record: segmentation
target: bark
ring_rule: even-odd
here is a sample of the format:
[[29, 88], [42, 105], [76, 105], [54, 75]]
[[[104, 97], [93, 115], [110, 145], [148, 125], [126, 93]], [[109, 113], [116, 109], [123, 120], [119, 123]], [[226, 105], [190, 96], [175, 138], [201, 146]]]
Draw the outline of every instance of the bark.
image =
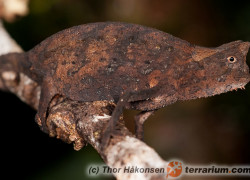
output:
[[[73, 142], [75, 150], [79, 150], [84, 147], [85, 144], [91, 144], [98, 152], [105, 162], [110, 167], [123, 168], [127, 166], [134, 166], [142, 168], [167, 168], [167, 162], [163, 161], [155, 151], [144, 143], [133, 136], [125, 126], [122, 117], [116, 128], [115, 134], [108, 145], [105, 149], [101, 149], [100, 141], [115, 106], [115, 104], [106, 101], [86, 102], [81, 102], [73, 101], [64, 97], [57, 96], [52, 101], [49, 108], [49, 114], [47, 120], [47, 125], [49, 129], [49, 135], [52, 137], [56, 137], [68, 143], [72, 143]], [[0, 90], [10, 91], [18, 96], [23, 101], [35, 109], [37, 109], [40, 96], [40, 86], [31, 79], [23, 74], [18, 74], [12, 71], [0, 73]], [[21, 52], [22, 50], [19, 46], [8, 34], [0, 21], [0, 55], [12, 52]], [[141, 173], [119, 173], [113, 175], [118, 179], [142, 179], [165, 179], [165, 174]]]

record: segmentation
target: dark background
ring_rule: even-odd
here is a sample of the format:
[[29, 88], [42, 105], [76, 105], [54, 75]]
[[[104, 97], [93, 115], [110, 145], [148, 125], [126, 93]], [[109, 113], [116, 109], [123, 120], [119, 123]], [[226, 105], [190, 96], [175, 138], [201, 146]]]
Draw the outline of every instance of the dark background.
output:
[[[211, 1], [197, 0], [102, 0], [30, 0], [30, 13], [25, 17], [21, 18], [10, 24], [5, 21], [5, 26], [14, 39], [27, 51], [46, 38], [59, 31], [72, 26], [91, 22], [106, 21], [121, 21], [141, 24], [159, 29], [198, 45], [212, 47], [218, 46], [224, 43], [236, 40], [250, 41], [250, 1], [209, 0]], [[250, 85], [246, 85], [246, 90], [240, 90], [213, 97], [185, 102], [179, 102], [156, 112], [145, 124], [145, 141], [158, 152], [163, 159], [168, 160], [176, 158], [188, 164], [203, 164], [207, 165], [212, 163], [226, 165], [243, 164], [250, 165], [250, 144], [249, 140], [250, 134]], [[9, 178], [30, 179], [58, 179], [63, 180], [72, 179], [76, 180], [89, 179], [86, 175], [86, 166], [102, 162], [97, 153], [89, 146], [78, 152], [73, 150], [73, 146], [64, 143], [41, 132], [34, 121], [35, 111], [23, 103], [12, 94], [0, 92], [1, 126], [1, 145], [2, 155], [1, 162], [3, 167], [0, 174]], [[126, 110], [125, 116], [128, 127], [133, 130], [133, 116], [138, 112]], [[212, 179], [221, 180], [230, 178], [214, 177], [200, 178], [186, 177], [182, 179]], [[95, 179], [104, 179], [102, 176]], [[248, 65], [250, 59], [248, 55]]]

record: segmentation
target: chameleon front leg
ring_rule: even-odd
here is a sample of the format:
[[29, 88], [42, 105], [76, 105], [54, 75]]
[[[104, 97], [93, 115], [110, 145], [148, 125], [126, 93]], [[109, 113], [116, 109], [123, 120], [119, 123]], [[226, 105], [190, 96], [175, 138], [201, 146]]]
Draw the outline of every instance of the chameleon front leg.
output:
[[106, 128], [104, 131], [104, 132], [103, 136], [101, 140], [102, 145], [101, 145], [103, 150], [107, 146], [109, 142], [111, 137], [113, 136], [115, 131], [115, 127], [117, 123], [118, 122], [120, 117], [123, 112], [123, 110], [125, 106], [128, 102], [130, 97], [131, 97], [131, 92], [127, 92], [120, 98], [113, 112], [112, 111], [112, 115]]
[[41, 93], [39, 103], [38, 111], [36, 115], [35, 119], [37, 123], [40, 127], [41, 130], [46, 133], [49, 133], [48, 128], [46, 124], [47, 115], [48, 111], [49, 105], [52, 99], [55, 95], [56, 94], [54, 89], [53, 86], [52, 81], [48, 78], [43, 81], [41, 88]]
[[144, 123], [149, 117], [150, 116], [155, 112], [153, 111], [143, 111], [141, 112], [135, 116], [135, 133], [137, 138], [141, 140], [143, 140], [144, 136], [144, 132], [143, 127]]

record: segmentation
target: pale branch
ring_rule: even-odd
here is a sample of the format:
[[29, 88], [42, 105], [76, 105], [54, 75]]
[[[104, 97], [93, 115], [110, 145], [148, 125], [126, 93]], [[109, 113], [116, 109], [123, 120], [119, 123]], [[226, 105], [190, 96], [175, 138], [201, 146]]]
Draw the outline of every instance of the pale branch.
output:
[[[0, 83], [0, 89], [9, 91], [15, 94], [23, 101], [28, 104], [35, 109], [37, 109], [40, 96], [40, 88], [37, 84], [36, 82], [35, 82], [25, 75], [21, 73], [22, 74], [17, 74], [16, 72], [10, 71], [6, 71], [1, 74]], [[1, 55], [13, 52], [21, 52], [23, 51], [19, 45], [13, 40], [3, 26], [1, 19], [0, 21], [0, 55]]]
[[[122, 118], [116, 128], [116, 132], [109, 145], [104, 151], [101, 150], [100, 141], [104, 130], [111, 116], [110, 116], [115, 106], [106, 101], [86, 102], [85, 103], [73, 101], [61, 97], [54, 100], [51, 105], [47, 124], [52, 136], [56, 136], [69, 142], [74, 140], [75, 144], [75, 149], [82, 148], [84, 141], [92, 145], [98, 152], [107, 164], [111, 167], [124, 169], [124, 167], [133, 166], [144, 168], [158, 168], [167, 167], [167, 163], [161, 159], [157, 153], [151, 148], [133, 136], [124, 125]], [[120, 173], [114, 174], [117, 179], [165, 179], [164, 174], [136, 173]]]
[[29, 10], [28, 7], [29, 0], [0, 0], [0, 18], [4, 19], [9, 22], [11, 22], [15, 20], [17, 16], [23, 16], [27, 14]]
[[[47, 120], [47, 125], [49, 129], [49, 135], [61, 139], [66, 142], [71, 143], [73, 141], [75, 150], [79, 150], [87, 143], [92, 145], [96, 149], [107, 165], [111, 167], [122, 168], [128, 166], [135, 166], [143, 168], [163, 168], [167, 167], [167, 162], [163, 161], [155, 151], [144, 143], [134, 137], [125, 126], [122, 117], [116, 128], [116, 132], [113, 136], [105, 150], [101, 150], [100, 141], [115, 106], [115, 104], [106, 101], [86, 102], [81, 102], [73, 101], [64, 97], [56, 96], [52, 101], [49, 108], [49, 114]], [[33, 80], [22, 74], [18, 74], [15, 72], [9, 71], [1, 73], [0, 84], [0, 89], [3, 90], [10, 91], [18, 96], [22, 100], [37, 110], [40, 96], [40, 87]], [[12, 52], [21, 52], [21, 49], [5, 30], [0, 21], [0, 55]], [[118, 179], [124, 179], [128, 180], [133, 179], [165, 179], [164, 174], [138, 173], [119, 173], [113, 175]]]

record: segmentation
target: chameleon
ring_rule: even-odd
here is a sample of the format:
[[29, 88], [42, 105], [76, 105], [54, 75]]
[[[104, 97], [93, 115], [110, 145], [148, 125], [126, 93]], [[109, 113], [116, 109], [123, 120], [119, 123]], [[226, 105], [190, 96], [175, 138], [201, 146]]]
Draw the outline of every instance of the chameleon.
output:
[[133, 109], [141, 111], [135, 118], [136, 122], [136, 133], [139, 138], [143, 138], [143, 122], [155, 111], [163, 107], [179, 101], [187, 100], [216, 95], [244, 87], [250, 80], [249, 68], [246, 63], [246, 57], [250, 46], [250, 42], [236, 41], [224, 44], [215, 48], [210, 48], [193, 45], [186, 41], [156, 29], [139, 25], [119, 22], [100, 22], [81, 25], [70, 28], [57, 33], [48, 38], [27, 52], [21, 53], [11, 53], [0, 57], [0, 72], [8, 70], [13, 70], [17, 72], [22, 72], [38, 83], [41, 87], [41, 92], [38, 111], [36, 117], [36, 121], [44, 132], [48, 133], [48, 128], [46, 124], [46, 119], [48, 115], [48, 108], [51, 101], [55, 96], [59, 95], [76, 101], [85, 102], [102, 101], [106, 100], [117, 104], [113, 112], [102, 141], [105, 143], [111, 137], [115, 125], [124, 109]]

